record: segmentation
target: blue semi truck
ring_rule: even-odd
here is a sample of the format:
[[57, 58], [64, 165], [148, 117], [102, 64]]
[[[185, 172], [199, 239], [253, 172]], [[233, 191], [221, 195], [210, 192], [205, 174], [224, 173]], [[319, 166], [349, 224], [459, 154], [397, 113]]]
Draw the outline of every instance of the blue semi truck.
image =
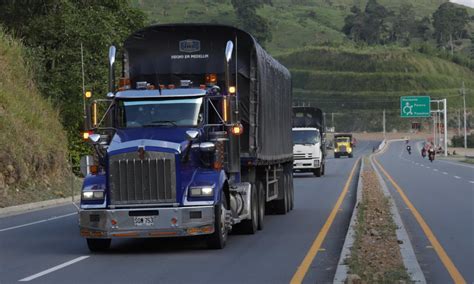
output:
[[[94, 155], [85, 160], [86, 177], [83, 184], [79, 216], [80, 235], [86, 238], [90, 251], [102, 251], [110, 248], [112, 239], [196, 236], [205, 240], [210, 248], [224, 248], [229, 232], [236, 231], [252, 234], [263, 228], [265, 214], [285, 214], [293, 208], [292, 97], [290, 72], [267, 53], [251, 35], [235, 27], [207, 24], [171, 24], [150, 26], [135, 32], [126, 39], [120, 52], [112, 45], [109, 50], [109, 92], [106, 99], [88, 100], [86, 109], [85, 138], [94, 150]], [[116, 58], [121, 58], [121, 75], [117, 83], [114, 73]]]

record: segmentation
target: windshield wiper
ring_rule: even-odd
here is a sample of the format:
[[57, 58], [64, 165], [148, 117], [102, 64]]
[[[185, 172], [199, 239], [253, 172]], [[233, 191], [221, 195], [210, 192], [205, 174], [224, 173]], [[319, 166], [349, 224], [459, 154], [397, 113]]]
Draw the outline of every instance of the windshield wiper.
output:
[[163, 125], [168, 124], [173, 126], [177, 126], [176, 122], [174, 121], [166, 120], [162, 120], [160, 121], [152, 121], [151, 123], [143, 125], [145, 127], [150, 127]]

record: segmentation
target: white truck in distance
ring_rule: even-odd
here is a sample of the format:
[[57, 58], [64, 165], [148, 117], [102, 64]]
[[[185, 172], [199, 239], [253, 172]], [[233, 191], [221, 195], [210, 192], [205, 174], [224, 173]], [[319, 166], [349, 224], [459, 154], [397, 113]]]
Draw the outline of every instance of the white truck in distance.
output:
[[324, 163], [322, 147], [322, 141], [320, 131], [316, 128], [305, 127], [303, 128], [298, 127], [292, 129], [293, 133], [293, 156], [294, 154], [293, 170], [299, 172], [313, 172], [315, 176], [319, 177], [324, 174]]

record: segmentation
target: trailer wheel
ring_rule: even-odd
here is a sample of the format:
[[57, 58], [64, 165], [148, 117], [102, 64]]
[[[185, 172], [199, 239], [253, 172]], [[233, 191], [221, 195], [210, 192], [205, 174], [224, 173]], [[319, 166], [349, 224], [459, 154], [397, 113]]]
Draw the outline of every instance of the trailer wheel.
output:
[[262, 180], [258, 180], [257, 184], [258, 198], [258, 203], [259, 207], [258, 214], [258, 230], [263, 230], [264, 226], [264, 220], [266, 200], [266, 194], [264, 182]]
[[251, 193], [251, 219], [244, 220], [239, 224], [237, 226], [237, 230], [243, 233], [248, 234], [254, 234], [257, 232], [259, 223], [258, 220], [259, 211], [258, 200], [258, 195], [255, 184], [252, 184]]
[[208, 237], [207, 242], [208, 247], [212, 249], [222, 249], [225, 247], [228, 235], [228, 230], [225, 223], [226, 219], [227, 202], [225, 197], [221, 197], [221, 201], [219, 205], [215, 206], [215, 220], [214, 225], [215, 229], [213, 234]]
[[111, 239], [87, 239], [87, 243], [88, 247], [91, 252], [100, 252], [105, 251], [109, 249], [111, 244]]

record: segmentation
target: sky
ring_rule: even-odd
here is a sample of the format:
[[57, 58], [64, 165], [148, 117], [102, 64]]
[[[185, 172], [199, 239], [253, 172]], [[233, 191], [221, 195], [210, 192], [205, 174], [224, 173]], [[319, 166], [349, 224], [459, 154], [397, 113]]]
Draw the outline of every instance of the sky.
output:
[[467, 6], [473, 8], [474, 8], [474, 0], [450, 0], [450, 2], [451, 2]]

